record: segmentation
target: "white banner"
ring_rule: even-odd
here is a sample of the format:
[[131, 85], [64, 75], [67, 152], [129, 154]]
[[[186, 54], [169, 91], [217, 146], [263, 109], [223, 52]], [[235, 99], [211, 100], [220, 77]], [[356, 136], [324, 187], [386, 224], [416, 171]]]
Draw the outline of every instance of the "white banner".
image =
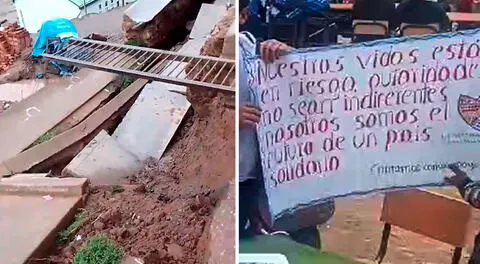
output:
[[395, 188], [442, 184], [447, 164], [456, 162], [474, 178], [478, 178], [480, 162], [480, 37], [479, 30], [462, 34], [440, 35], [419, 38], [395, 39], [341, 47], [333, 47], [296, 51], [271, 64], [267, 64], [257, 59], [250, 60], [252, 90], [262, 110], [262, 120], [258, 127], [258, 132], [266, 189], [272, 214], [277, 217], [282, 213], [303, 206], [312, 205], [325, 198], [345, 196]]

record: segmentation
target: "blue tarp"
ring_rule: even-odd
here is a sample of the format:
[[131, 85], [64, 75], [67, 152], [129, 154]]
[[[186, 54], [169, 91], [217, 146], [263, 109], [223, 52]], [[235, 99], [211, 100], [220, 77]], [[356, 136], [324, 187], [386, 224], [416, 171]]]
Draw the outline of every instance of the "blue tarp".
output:
[[58, 19], [50, 20], [43, 23], [39, 32], [37, 36], [37, 39], [33, 47], [32, 52], [32, 57], [40, 57], [45, 51], [47, 47], [47, 43], [48, 39], [53, 38], [58, 38], [62, 42], [66, 41], [71, 37], [78, 38], [78, 32], [76, 28], [72, 22], [67, 19], [60, 18]]

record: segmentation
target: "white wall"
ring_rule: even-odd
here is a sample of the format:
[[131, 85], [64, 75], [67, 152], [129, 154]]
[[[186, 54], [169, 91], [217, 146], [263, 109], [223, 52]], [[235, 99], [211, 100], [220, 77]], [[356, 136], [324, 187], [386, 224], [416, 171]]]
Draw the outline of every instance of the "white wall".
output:
[[18, 13], [19, 23], [27, 29], [31, 33], [37, 33], [41, 26], [43, 22], [49, 20], [57, 18], [64, 18], [69, 19], [76, 18], [79, 14], [79, 10], [77, 6], [70, 2], [65, 0], [17, 0], [15, 4]]
[[99, 0], [94, 3], [88, 6], [87, 8], [87, 12], [88, 14], [97, 13], [102, 13], [115, 8], [124, 6], [136, 1], [137, 0]]

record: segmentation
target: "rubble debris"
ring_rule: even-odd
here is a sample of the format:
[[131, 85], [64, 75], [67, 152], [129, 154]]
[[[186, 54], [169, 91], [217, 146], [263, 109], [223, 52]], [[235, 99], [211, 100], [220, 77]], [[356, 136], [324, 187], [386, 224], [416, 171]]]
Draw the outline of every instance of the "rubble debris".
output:
[[17, 104], [9, 110], [9, 115], [0, 119], [0, 126], [2, 129], [0, 132], [0, 144], [2, 147], [0, 154], [0, 162], [13, 158], [18, 154], [27, 148], [39, 138], [73, 112], [111, 82], [116, 76], [111, 73], [82, 69], [72, 78], [63, 78], [42, 89], [40, 93], [35, 93]]
[[[75, 127], [55, 137], [49, 141], [44, 142], [24, 151], [0, 164], [0, 175], [6, 176], [35, 169], [42, 170], [41, 164], [52, 158], [55, 163], [55, 157], [65, 159], [72, 158], [82, 150], [85, 143], [81, 140], [91, 139], [92, 133], [104, 126], [112, 125], [107, 121], [111, 120], [114, 121], [113, 115], [121, 114], [127, 110], [123, 107], [129, 103], [138, 93], [148, 81], [139, 79], [121, 92], [111, 100]], [[49, 167], [48, 163], [42, 166]], [[99, 82], [95, 78], [91, 80]]]
[[[119, 144], [126, 149], [129, 149], [139, 160], [144, 161], [150, 157], [160, 159], [188, 110], [190, 108], [190, 104], [183, 95], [186, 91], [186, 87], [177, 85], [159, 82], [152, 82], [145, 87], [134, 104], [115, 131], [113, 135]], [[184, 54], [198, 54], [205, 40], [190, 40], [178, 50]], [[166, 73], [171, 70], [182, 69], [175, 62], [165, 69]]]
[[[162, 47], [171, 41], [175, 31], [179, 29], [185, 29], [186, 22], [195, 18], [201, 6], [202, 1], [190, 0], [173, 0], [165, 6], [163, 5], [164, 1], [140, 0], [127, 9], [125, 13], [123, 19], [122, 27], [126, 37], [130, 41], [134, 40], [144, 44], [148, 47]], [[142, 15], [137, 15], [138, 12]], [[153, 13], [153, 18], [150, 17]], [[145, 12], [149, 14], [144, 15]]]
[[0, 195], [4, 194], [11, 195], [40, 195], [63, 196], [80, 196], [84, 194], [86, 189], [88, 180], [85, 178], [64, 178], [44, 177], [34, 176], [28, 177], [27, 176], [19, 177], [14, 176], [7, 178], [2, 178], [0, 182]]
[[131, 153], [127, 150], [121, 147], [106, 131], [102, 130], [79, 154], [67, 165], [62, 172], [63, 177], [71, 177], [88, 178], [92, 184], [99, 185], [105, 185], [120, 184], [124, 181], [126, 177], [135, 174], [141, 169], [142, 163]]
[[[235, 48], [235, 42], [231, 40], [231, 28], [235, 20], [235, 10], [233, 7], [228, 9], [226, 13], [221, 20], [217, 23], [212, 31], [210, 36], [205, 43], [201, 50], [200, 55], [215, 57], [221, 57], [224, 50], [226, 50], [229, 56]], [[219, 94], [224, 92], [215, 91], [210, 89], [196, 87], [187, 89], [187, 98], [192, 104], [196, 110], [201, 114], [208, 114], [208, 106], [211, 105], [211, 101]], [[207, 73], [212, 70], [210, 66], [204, 67], [200, 74], [195, 70], [190, 70], [195, 66], [191, 62], [186, 68], [186, 72], [190, 72], [190, 78], [197, 76], [196, 80], [202, 80]], [[224, 105], [226, 100], [234, 102], [234, 97], [231, 95], [221, 94]], [[225, 69], [219, 73], [219, 79], [223, 79], [228, 73]], [[234, 45], [228, 49], [224, 47], [226, 38], [228, 41], [226, 42]], [[234, 76], [226, 81], [230, 83], [234, 81]], [[218, 69], [213, 69], [213, 71], [219, 71], [222, 69], [218, 66], [215, 67]]]
[[190, 33], [189, 38], [193, 39], [202, 38], [206, 38], [210, 36], [210, 33], [214, 27], [221, 19], [224, 15], [227, 9], [224, 5], [202, 4], [199, 13]]
[[22, 51], [27, 48], [32, 46], [32, 40], [29, 33], [24, 28], [20, 27], [16, 22], [5, 27], [3, 31], [0, 31], [0, 72], [6, 71], [15, 61], [21, 55]]

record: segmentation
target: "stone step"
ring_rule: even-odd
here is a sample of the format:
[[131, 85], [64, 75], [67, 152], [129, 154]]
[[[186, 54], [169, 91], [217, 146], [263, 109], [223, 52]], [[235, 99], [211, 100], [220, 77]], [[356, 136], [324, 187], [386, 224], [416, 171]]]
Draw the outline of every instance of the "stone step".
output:
[[0, 194], [17, 195], [38, 195], [67, 196], [80, 196], [84, 194], [89, 180], [85, 178], [60, 178], [44, 177], [42, 174], [24, 175], [19, 175], [8, 178], [2, 178], [0, 182]]

